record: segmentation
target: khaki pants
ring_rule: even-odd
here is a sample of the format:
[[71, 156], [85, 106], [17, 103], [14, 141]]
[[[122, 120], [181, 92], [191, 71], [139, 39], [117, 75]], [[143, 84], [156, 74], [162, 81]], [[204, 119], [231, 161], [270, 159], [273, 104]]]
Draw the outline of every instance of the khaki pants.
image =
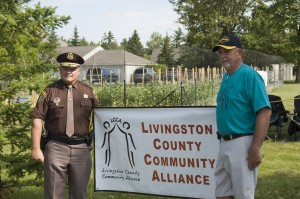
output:
[[228, 141], [221, 140], [217, 162], [215, 170], [216, 192], [216, 197], [233, 196], [237, 199], [254, 199], [256, 185], [257, 183], [258, 169], [250, 170], [248, 167], [248, 160], [247, 160], [249, 148], [252, 142], [253, 136], [245, 136]]
[[59, 142], [51, 141], [47, 143], [44, 153], [45, 158], [44, 167], [44, 199], [64, 199], [66, 182], [68, 176], [69, 192], [69, 199], [86, 199], [86, 192], [89, 179], [91, 172], [92, 161], [90, 152], [90, 148], [86, 144], [72, 145], [67, 145]]

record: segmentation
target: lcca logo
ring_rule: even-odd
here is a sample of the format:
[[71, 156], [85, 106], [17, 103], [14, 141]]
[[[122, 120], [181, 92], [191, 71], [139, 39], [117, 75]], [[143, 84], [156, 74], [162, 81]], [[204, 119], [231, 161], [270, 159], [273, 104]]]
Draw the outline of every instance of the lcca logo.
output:
[[113, 152], [111, 144], [111, 136], [114, 134], [121, 134], [126, 143], [127, 156], [128, 156], [129, 163], [132, 169], [135, 166], [133, 149], [134, 150], [136, 150], [132, 135], [130, 132], [130, 125], [127, 121], [122, 122], [122, 120], [118, 118], [113, 118], [109, 120], [111, 121], [106, 121], [102, 124], [105, 130], [103, 141], [101, 148], [105, 150], [105, 163], [108, 167], [110, 165], [111, 159], [113, 155]]

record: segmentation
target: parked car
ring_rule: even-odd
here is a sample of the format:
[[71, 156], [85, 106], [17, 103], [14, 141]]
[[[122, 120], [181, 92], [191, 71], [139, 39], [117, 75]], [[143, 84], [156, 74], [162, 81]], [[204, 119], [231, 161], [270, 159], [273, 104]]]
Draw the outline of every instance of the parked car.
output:
[[158, 76], [156, 72], [151, 69], [153, 68], [139, 68], [135, 70], [134, 75], [134, 83], [140, 83], [144, 82], [145, 83], [153, 81], [153, 80], [156, 81], [158, 80]]
[[92, 84], [96, 83], [100, 83], [102, 77], [102, 82], [114, 82], [114, 83], [118, 82], [119, 78], [118, 74], [115, 73], [112, 69], [108, 68], [96, 68], [94, 69], [88, 69], [87, 72], [86, 77], [87, 81], [92, 83]]

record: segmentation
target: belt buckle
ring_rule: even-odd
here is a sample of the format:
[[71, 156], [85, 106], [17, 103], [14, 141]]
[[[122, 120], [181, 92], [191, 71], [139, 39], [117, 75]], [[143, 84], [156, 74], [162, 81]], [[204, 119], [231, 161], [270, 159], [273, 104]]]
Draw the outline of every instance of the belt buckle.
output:
[[233, 135], [231, 133], [229, 136], [230, 140], [233, 140]]

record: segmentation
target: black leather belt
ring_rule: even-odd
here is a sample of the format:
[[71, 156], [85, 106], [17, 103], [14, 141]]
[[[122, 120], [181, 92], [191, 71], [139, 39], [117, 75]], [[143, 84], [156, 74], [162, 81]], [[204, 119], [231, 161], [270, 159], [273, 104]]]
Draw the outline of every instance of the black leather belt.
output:
[[233, 134], [229, 135], [220, 135], [221, 138], [223, 138], [223, 140], [227, 141], [235, 139], [240, 137], [254, 135], [252, 134]]
[[87, 138], [85, 137], [75, 137], [61, 136], [57, 136], [49, 135], [49, 140], [51, 140], [63, 143], [70, 145], [76, 145], [80, 144], [87, 143]]

